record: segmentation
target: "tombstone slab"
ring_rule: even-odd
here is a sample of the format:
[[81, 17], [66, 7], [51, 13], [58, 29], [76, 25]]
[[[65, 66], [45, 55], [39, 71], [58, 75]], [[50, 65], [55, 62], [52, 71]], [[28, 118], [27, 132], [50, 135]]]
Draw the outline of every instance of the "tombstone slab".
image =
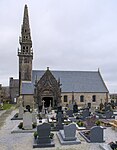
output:
[[74, 123], [70, 123], [72, 124], [66, 125], [64, 126], [64, 130], [60, 130], [57, 134], [59, 140], [62, 145], [69, 145], [82, 143], [80, 141], [76, 136], [76, 125]]
[[58, 112], [58, 114], [56, 116], [57, 121], [57, 125], [56, 126], [57, 130], [63, 129], [63, 127], [64, 117], [62, 112]]
[[25, 112], [23, 116], [23, 127], [25, 130], [29, 130], [32, 129], [32, 114], [29, 112]]
[[[95, 126], [91, 128], [90, 135], [90, 141], [93, 142], [98, 142], [99, 143], [104, 142], [104, 138], [103, 140], [104, 137], [103, 132], [104, 128], [99, 126]], [[97, 135], [97, 133], [98, 133], [98, 134]]]
[[50, 134], [51, 128], [50, 124], [46, 123], [44, 123], [42, 124], [37, 126], [37, 132], [38, 136], [36, 140], [34, 140], [33, 148], [44, 147], [54, 147], [55, 145], [51, 139], [50, 138]]
[[104, 141], [104, 139], [103, 130], [106, 129], [100, 126], [95, 126], [91, 128], [92, 129], [87, 132], [89, 132], [87, 136], [86, 137], [86, 132], [84, 135], [84, 132], [80, 132], [80, 135], [83, 136], [83, 137], [86, 141], [90, 143], [90, 142], [93, 143], [103, 143]]

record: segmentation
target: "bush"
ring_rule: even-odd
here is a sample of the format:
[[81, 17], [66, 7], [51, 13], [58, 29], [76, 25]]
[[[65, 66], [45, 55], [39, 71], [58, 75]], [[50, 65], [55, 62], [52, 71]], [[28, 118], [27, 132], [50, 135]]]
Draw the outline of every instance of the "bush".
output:
[[39, 120], [42, 120], [42, 118], [41, 114], [36, 115], [38, 116]]
[[14, 117], [17, 118], [18, 118], [18, 113], [16, 113]]
[[98, 126], [100, 126], [101, 122], [98, 120], [94, 123]]
[[33, 123], [32, 126], [33, 129], [37, 127], [37, 124], [35, 123]]
[[19, 126], [18, 124], [19, 129], [22, 129], [23, 127], [23, 122], [20, 122]]
[[50, 136], [49, 136], [52, 140], [54, 136], [54, 133], [50, 133]]
[[33, 135], [36, 140], [38, 135], [37, 130], [36, 133], [35, 131]]
[[79, 118], [79, 116], [76, 116], [77, 121]]
[[68, 116], [64, 116], [64, 120], [67, 120], [68, 118]]
[[54, 127], [54, 123], [52, 121], [51, 126], [52, 127]]
[[81, 121], [78, 121], [77, 124], [79, 127], [83, 127], [84, 125], [85, 124]]
[[[20, 122], [19, 126], [18, 124], [19, 129], [23, 129], [24, 130], [23, 126], [23, 122]], [[35, 123], [33, 123], [32, 126], [33, 129], [37, 127], [37, 124]]]

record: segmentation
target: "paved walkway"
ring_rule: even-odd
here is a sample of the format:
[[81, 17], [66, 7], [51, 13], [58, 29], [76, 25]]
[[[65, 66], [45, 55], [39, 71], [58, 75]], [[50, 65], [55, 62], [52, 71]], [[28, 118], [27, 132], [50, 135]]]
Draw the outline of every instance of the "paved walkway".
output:
[[7, 111], [5, 110], [0, 110], [0, 116]]
[[[0, 150], [35, 150], [32, 148], [33, 142], [33, 133], [27, 133], [11, 134], [11, 130], [21, 121], [17, 120], [10, 120], [14, 114], [15, 114], [17, 110], [14, 110], [6, 119], [6, 121], [3, 127], [1, 128], [0, 133]], [[54, 131], [55, 135], [54, 137], [55, 147], [53, 148], [37, 148], [36, 150], [69, 150], [100, 150], [99, 145], [99, 143], [93, 144], [95, 143], [87, 143], [77, 132], [77, 135], [81, 141], [81, 144], [77, 145], [73, 145], [71, 146], [69, 145], [65, 146], [61, 146], [58, 140], [55, 132]], [[117, 132], [114, 132], [111, 128], [107, 128], [104, 133], [104, 136], [107, 143], [113, 140], [117, 139]]]

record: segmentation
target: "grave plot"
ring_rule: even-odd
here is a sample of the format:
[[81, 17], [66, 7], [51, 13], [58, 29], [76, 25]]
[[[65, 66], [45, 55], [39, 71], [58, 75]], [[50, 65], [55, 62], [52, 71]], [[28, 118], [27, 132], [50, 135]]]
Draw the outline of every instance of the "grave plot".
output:
[[23, 122], [19, 122], [21, 123], [15, 127], [11, 132], [12, 133], [29, 133], [37, 131], [36, 130], [37, 123], [36, 120], [37, 122], [36, 115], [32, 114], [29, 112], [25, 112], [23, 115]]
[[64, 129], [63, 130], [59, 130], [59, 133], [58, 131], [57, 136], [59, 140], [62, 145], [67, 145], [80, 144], [81, 143], [77, 136], [76, 135], [76, 124], [72, 123], [68, 125], [64, 125]]
[[24, 110], [24, 106], [23, 108], [22, 103], [20, 103], [19, 112], [20, 113], [16, 113], [13, 117], [13, 118], [10, 119], [12, 120], [22, 120], [23, 118]]
[[63, 126], [68, 124], [72, 122], [70, 120], [66, 115], [65, 113], [64, 115], [62, 111], [58, 111], [55, 118], [54, 114], [52, 117], [49, 118], [48, 116], [48, 123], [50, 123], [51, 127], [51, 131], [58, 131], [64, 128], [63, 127]]
[[111, 103], [105, 103], [104, 106], [101, 102], [99, 108], [99, 109], [95, 111], [95, 113], [99, 118], [100, 119], [114, 119], [115, 117], [115, 116], [113, 112], [114, 110], [112, 108]]
[[49, 123], [44, 123], [42, 124], [37, 126], [37, 132], [34, 133], [34, 139], [33, 148], [39, 148], [42, 147], [40, 148], [44, 147], [42, 148], [47, 147], [54, 147], [55, 145], [53, 141], [53, 135], [55, 135], [51, 133], [51, 127]]
[[100, 143], [104, 142], [104, 137], [103, 130], [106, 129], [100, 126], [95, 126], [90, 129], [91, 130], [80, 132], [80, 134], [86, 141], [90, 143], [90, 142], [93, 143]]

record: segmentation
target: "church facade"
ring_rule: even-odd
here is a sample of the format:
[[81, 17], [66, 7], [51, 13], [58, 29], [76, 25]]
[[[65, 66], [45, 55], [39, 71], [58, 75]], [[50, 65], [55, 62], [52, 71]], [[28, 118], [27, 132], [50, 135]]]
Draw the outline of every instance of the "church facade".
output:
[[49, 107], [50, 103], [53, 107], [61, 106], [59, 105], [65, 106], [69, 104], [69, 103], [73, 103], [75, 102], [80, 106], [88, 105], [88, 104], [93, 106], [95, 107], [99, 105], [102, 100], [103, 103], [108, 101], [108, 96], [109, 92], [107, 88], [101, 75], [99, 70], [95, 71], [50, 71], [49, 67], [47, 67], [47, 70], [33, 70], [32, 67], [33, 53], [31, 36], [29, 22], [28, 10], [27, 5], [25, 5], [24, 12], [23, 23], [21, 31], [21, 36], [19, 40], [20, 45], [20, 49], [18, 49], [19, 65], [19, 95], [21, 95], [23, 99], [23, 102], [24, 106], [30, 105], [28, 106], [32, 107], [35, 102], [40, 110], [42, 106], [42, 101], [46, 102], [45, 103], [45, 107]]

